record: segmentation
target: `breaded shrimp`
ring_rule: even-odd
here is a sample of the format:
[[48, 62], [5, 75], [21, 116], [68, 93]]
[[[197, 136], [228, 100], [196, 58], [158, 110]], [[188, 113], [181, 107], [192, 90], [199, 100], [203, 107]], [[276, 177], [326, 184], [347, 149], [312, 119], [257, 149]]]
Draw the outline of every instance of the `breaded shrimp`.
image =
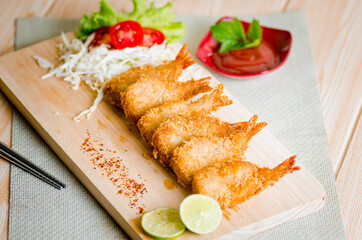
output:
[[149, 65], [138, 67], [131, 68], [131, 69], [116, 76], [108, 82], [104, 89], [104, 94], [106, 99], [112, 104], [118, 107], [122, 108], [121, 101], [121, 96], [124, 91], [131, 85], [139, 80], [141, 74], [145, 73], [156, 78], [166, 79], [174, 81], [178, 79], [184, 69], [196, 62], [191, 58], [188, 48], [186, 43], [179, 52], [175, 59], [175, 60], [168, 61], [163, 64], [157, 66]]
[[201, 169], [212, 166], [215, 163], [221, 163], [226, 161], [230, 161], [230, 159], [237, 159], [242, 160], [244, 157], [244, 153], [251, 138], [263, 128], [266, 124], [265, 122], [257, 123], [256, 124], [257, 116], [255, 114], [239, 132], [229, 137], [218, 137], [214, 136], [204, 137], [194, 137], [189, 141], [178, 147], [174, 151], [170, 161], [170, 165], [177, 177], [179, 183], [185, 187], [191, 187], [191, 183], [194, 173]]
[[192, 80], [185, 82], [174, 81], [168, 80], [166, 81], [162, 79], [148, 76], [142, 74], [138, 81], [126, 89], [126, 90], [122, 96], [122, 104], [126, 117], [136, 123], [140, 118], [143, 115], [150, 109], [161, 105], [168, 102], [174, 101], [185, 100], [200, 93], [206, 92], [212, 89], [209, 85], [210, 76], [199, 80]]
[[202, 117], [196, 116], [191, 117], [179, 116], [175, 116], [162, 123], [160, 126], [155, 132], [152, 139], [152, 146], [155, 148], [153, 152], [155, 159], [159, 154], [160, 162], [165, 168], [169, 168], [169, 159], [172, 155], [174, 149], [186, 141], [189, 141], [193, 137], [209, 137], [213, 136], [226, 137], [236, 133], [246, 124], [245, 122], [233, 123], [224, 122], [213, 116], [206, 116]]
[[137, 124], [142, 136], [147, 142], [151, 142], [154, 132], [160, 125], [162, 123], [173, 116], [179, 115], [186, 116], [207, 116], [212, 111], [216, 111], [218, 107], [224, 106], [232, 104], [232, 100], [225, 96], [220, 96], [223, 92], [223, 85], [219, 84], [210, 94], [202, 96], [201, 98], [196, 101], [192, 102], [180, 101], [175, 101], [164, 104], [158, 107], [152, 108], [143, 115], [140, 119]]
[[294, 166], [296, 156], [292, 156], [273, 169], [267, 168], [260, 168], [256, 165], [249, 162], [237, 161], [229, 161], [222, 163], [217, 163], [213, 166], [197, 171], [194, 175], [192, 182], [192, 188], [194, 193], [197, 193], [207, 195], [217, 200], [222, 208], [232, 207], [247, 200], [251, 197], [275, 183], [286, 174], [301, 169]]

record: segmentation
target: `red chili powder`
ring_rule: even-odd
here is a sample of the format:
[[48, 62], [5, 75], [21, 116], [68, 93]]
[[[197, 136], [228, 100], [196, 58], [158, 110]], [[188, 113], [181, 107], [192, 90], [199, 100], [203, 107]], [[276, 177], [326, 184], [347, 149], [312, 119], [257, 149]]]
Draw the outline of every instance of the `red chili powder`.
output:
[[117, 151], [105, 149], [103, 143], [97, 143], [100, 141], [91, 139], [91, 135], [88, 129], [87, 132], [87, 136], [84, 141], [81, 145], [81, 150], [85, 153], [89, 154], [90, 160], [93, 164], [95, 169], [101, 169], [102, 173], [101, 175], [106, 177], [116, 186], [118, 190], [118, 194], [128, 198], [128, 206], [132, 209], [136, 209], [138, 214], [143, 214], [145, 210], [145, 206], [139, 201], [147, 191], [145, 184], [145, 179], [144, 181], [139, 173], [136, 180], [129, 175], [129, 170], [122, 162], [123, 160], [118, 156], [105, 156], [100, 152], [106, 151], [115, 155]]

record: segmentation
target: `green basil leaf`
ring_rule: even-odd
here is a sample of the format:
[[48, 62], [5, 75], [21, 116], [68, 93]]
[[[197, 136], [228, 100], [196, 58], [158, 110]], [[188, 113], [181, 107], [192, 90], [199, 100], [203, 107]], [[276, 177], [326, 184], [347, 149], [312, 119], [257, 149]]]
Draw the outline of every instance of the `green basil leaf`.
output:
[[254, 41], [246, 43], [243, 47], [244, 48], [248, 48], [255, 47], [260, 45], [261, 39], [255, 39]]
[[254, 19], [250, 25], [246, 36], [242, 23], [235, 17], [232, 22], [228, 21], [222, 21], [214, 25], [210, 28], [212, 35], [215, 39], [221, 43], [220, 52], [225, 52], [240, 49], [248, 48], [257, 46], [261, 43], [262, 30], [260, 26], [258, 21]]
[[237, 36], [238, 40], [242, 42], [248, 41], [247, 40], [245, 35], [245, 31], [241, 22], [235, 17], [232, 23], [232, 25], [235, 36]]
[[220, 47], [220, 50], [218, 51], [222, 52], [226, 52], [230, 51], [234, 49], [236, 45], [238, 45], [239, 42], [234, 40], [229, 40], [227, 41], [223, 41]]
[[237, 36], [236, 36], [231, 22], [230, 22], [223, 21], [211, 27], [211, 32], [213, 37], [220, 42], [226, 41], [237, 40]]
[[253, 20], [249, 27], [247, 34], [248, 40], [252, 42], [259, 39], [259, 44], [262, 37], [262, 28], [261, 28], [258, 20], [254, 19]]

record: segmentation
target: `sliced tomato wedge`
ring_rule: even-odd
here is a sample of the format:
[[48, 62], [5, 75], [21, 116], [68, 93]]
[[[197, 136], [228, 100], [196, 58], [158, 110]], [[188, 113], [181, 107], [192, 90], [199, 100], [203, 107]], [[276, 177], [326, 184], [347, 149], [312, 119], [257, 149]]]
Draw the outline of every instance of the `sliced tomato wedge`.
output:
[[95, 35], [93, 39], [90, 44], [91, 47], [96, 47], [101, 45], [102, 44], [110, 45], [109, 46], [109, 48], [113, 48], [109, 32], [111, 27], [105, 26], [103, 27], [101, 27], [94, 31]]
[[122, 49], [128, 47], [133, 47], [137, 46], [141, 44], [143, 39], [143, 31], [141, 26], [138, 22], [132, 21], [125, 21], [115, 24], [110, 30], [110, 35], [111, 41], [114, 47], [118, 49]]
[[165, 35], [160, 31], [155, 29], [149, 28], [143, 28], [143, 35], [144, 33], [143, 40], [141, 46], [145, 46], [149, 47], [155, 44], [162, 44], [165, 39]]

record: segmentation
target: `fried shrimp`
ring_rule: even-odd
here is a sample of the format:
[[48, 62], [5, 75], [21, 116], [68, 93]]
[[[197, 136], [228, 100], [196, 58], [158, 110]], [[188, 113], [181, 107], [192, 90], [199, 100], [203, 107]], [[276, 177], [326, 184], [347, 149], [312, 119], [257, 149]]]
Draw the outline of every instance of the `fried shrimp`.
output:
[[211, 90], [209, 83], [210, 77], [205, 78], [198, 80], [191, 80], [184, 82], [165, 80], [144, 75], [141, 75], [140, 79], [126, 90], [122, 96], [122, 104], [126, 117], [136, 123], [140, 118], [143, 115], [150, 109], [161, 105], [168, 102], [188, 99], [198, 94]]
[[174, 116], [169, 119], [160, 125], [160, 127], [156, 130], [152, 139], [152, 146], [155, 148], [153, 152], [155, 159], [159, 154], [159, 159], [162, 165], [167, 168], [169, 167], [169, 160], [175, 148], [182, 144], [183, 142], [188, 141], [193, 137], [210, 137], [214, 136], [225, 137], [229, 136], [238, 132], [245, 126], [246, 122], [232, 123], [224, 122], [215, 117], [211, 116], [202, 117], [198, 116], [189, 117], [181, 116]]
[[197, 171], [194, 175], [192, 182], [192, 188], [194, 193], [197, 193], [207, 195], [217, 200], [222, 208], [232, 207], [247, 200], [261, 191], [274, 184], [282, 177], [287, 174], [300, 169], [299, 167], [294, 166], [296, 156], [292, 156], [273, 169], [267, 168], [261, 168], [256, 165], [249, 162], [237, 161], [230, 161], [222, 163], [217, 163], [213, 166]]
[[254, 135], [258, 133], [267, 123], [264, 122], [256, 123], [257, 115], [254, 115], [243, 127], [239, 132], [228, 137], [219, 137], [215, 136], [203, 137], [194, 137], [189, 141], [178, 147], [174, 151], [170, 161], [170, 165], [177, 177], [179, 183], [185, 187], [190, 187], [194, 173], [201, 169], [211, 166], [215, 163], [221, 163], [226, 161], [230, 161], [230, 159], [237, 159], [242, 160], [244, 157], [244, 153], [248, 145], [248, 143]]
[[141, 117], [137, 124], [143, 138], [148, 142], [152, 142], [152, 137], [155, 131], [160, 125], [162, 123], [173, 116], [179, 115], [186, 116], [207, 116], [210, 112], [215, 111], [220, 107], [232, 104], [232, 100], [225, 96], [220, 96], [223, 92], [223, 85], [219, 84], [210, 94], [202, 96], [201, 98], [196, 101], [192, 102], [180, 101], [175, 101], [164, 104], [158, 107], [153, 108], [146, 112], [146, 114]]
[[141, 74], [145, 73], [156, 78], [165, 79], [173, 81], [177, 80], [181, 74], [184, 69], [196, 62], [191, 58], [188, 48], [186, 43], [179, 52], [175, 59], [167, 62], [158, 66], [148, 65], [137, 67], [132, 68], [127, 71], [120, 74], [116, 76], [108, 82], [104, 89], [104, 94], [106, 99], [112, 104], [118, 107], [122, 108], [121, 101], [121, 97], [123, 92], [131, 85], [136, 82], [140, 79]]

